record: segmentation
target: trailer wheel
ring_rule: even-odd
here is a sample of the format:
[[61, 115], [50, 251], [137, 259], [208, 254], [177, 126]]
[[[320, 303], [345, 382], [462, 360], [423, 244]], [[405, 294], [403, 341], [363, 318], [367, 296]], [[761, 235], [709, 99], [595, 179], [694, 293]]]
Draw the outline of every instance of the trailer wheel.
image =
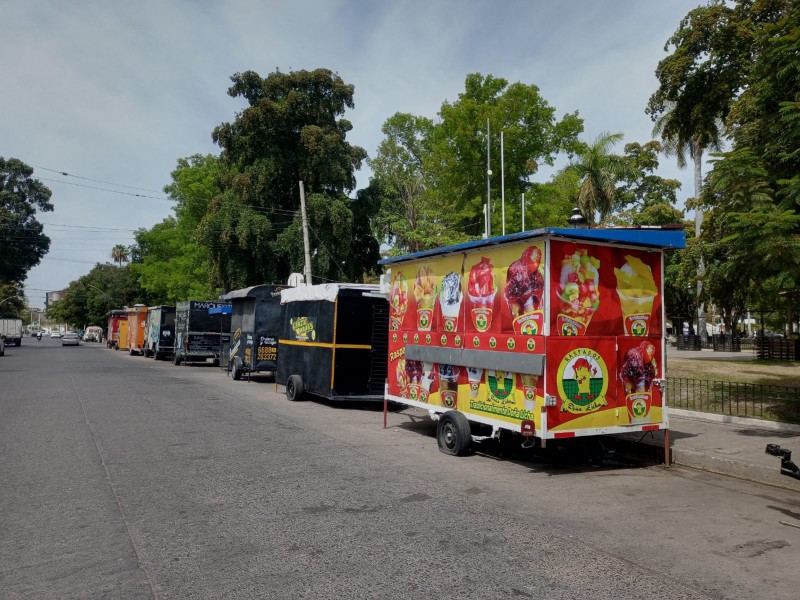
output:
[[181, 355], [179, 351], [175, 351], [173, 355], [173, 363], [176, 367], [177, 366], [181, 364]]
[[240, 360], [237, 356], [233, 361], [231, 365], [231, 378], [236, 381], [238, 381], [242, 378], [243, 370]]
[[437, 441], [439, 449], [444, 453], [455, 456], [463, 456], [466, 452], [470, 445], [472, 440], [469, 422], [463, 414], [457, 411], [448, 411], [442, 415], [437, 423]]
[[286, 395], [288, 400], [293, 401], [298, 401], [302, 399], [304, 392], [304, 387], [302, 379], [299, 375], [291, 375], [286, 384]]

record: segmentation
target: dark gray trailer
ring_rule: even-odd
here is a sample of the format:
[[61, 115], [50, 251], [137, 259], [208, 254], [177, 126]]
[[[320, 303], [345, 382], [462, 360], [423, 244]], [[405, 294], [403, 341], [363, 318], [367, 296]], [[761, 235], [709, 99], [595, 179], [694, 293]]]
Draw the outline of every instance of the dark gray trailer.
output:
[[217, 310], [215, 315], [210, 313], [210, 309], [217, 309], [230, 308], [230, 304], [216, 301], [199, 301], [191, 300], [177, 303], [175, 317], [175, 349], [173, 359], [175, 365], [190, 362], [204, 362], [211, 357], [216, 364], [220, 360], [222, 332], [230, 332], [230, 312], [224, 313]]
[[336, 283], [285, 289], [281, 291], [281, 305], [282, 325], [279, 343], [276, 382], [286, 386], [286, 395], [289, 400], [300, 400], [306, 393], [329, 400], [348, 401], [384, 401], [388, 356], [389, 306], [378, 285]]
[[230, 302], [232, 308], [229, 346], [227, 356], [223, 356], [223, 367], [227, 359], [227, 368], [233, 380], [240, 380], [243, 374], [260, 373], [270, 373], [274, 375], [277, 369], [278, 351], [278, 340], [281, 330], [280, 290], [288, 288], [284, 285], [263, 284], [229, 292], [221, 298]]

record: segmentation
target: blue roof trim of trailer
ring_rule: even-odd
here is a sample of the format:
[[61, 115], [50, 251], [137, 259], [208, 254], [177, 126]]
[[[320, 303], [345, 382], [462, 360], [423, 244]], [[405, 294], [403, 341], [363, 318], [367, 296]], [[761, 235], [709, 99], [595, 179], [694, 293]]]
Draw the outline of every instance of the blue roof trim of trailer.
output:
[[207, 309], [209, 314], [232, 314], [232, 305], [228, 304], [222, 304], [215, 307]]
[[543, 228], [502, 236], [468, 242], [447, 247], [433, 249], [396, 257], [391, 257], [380, 260], [378, 265], [389, 265], [400, 262], [494, 246], [511, 242], [549, 236], [597, 242], [614, 243], [660, 249], [681, 249], [686, 247], [686, 239], [684, 230], [653, 228], [612, 228], [584, 229], [562, 228]]

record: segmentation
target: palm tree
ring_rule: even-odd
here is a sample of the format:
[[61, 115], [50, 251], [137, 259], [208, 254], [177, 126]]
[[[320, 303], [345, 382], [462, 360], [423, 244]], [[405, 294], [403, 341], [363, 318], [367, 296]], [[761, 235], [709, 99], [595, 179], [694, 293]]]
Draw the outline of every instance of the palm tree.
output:
[[112, 248], [111, 255], [112, 259], [121, 267], [122, 262], [128, 262], [128, 248], [121, 244], [117, 244]]
[[[686, 168], [686, 155], [693, 159], [694, 169], [694, 188], [695, 198], [698, 203], [695, 207], [695, 237], [700, 237], [704, 216], [703, 208], [698, 204], [701, 197], [703, 184], [702, 177], [702, 168], [703, 154], [706, 149], [721, 151], [723, 127], [720, 118], [706, 114], [700, 117], [699, 106], [691, 107], [687, 98], [682, 102], [664, 101], [663, 111], [655, 120], [653, 135], [660, 136], [664, 144], [664, 151], [667, 156], [675, 155], [680, 168]], [[698, 318], [699, 334], [704, 345], [707, 339], [706, 319], [704, 309], [704, 303], [698, 302]], [[697, 296], [700, 297], [702, 290], [702, 279], [705, 273], [705, 266], [701, 258], [698, 267]]]
[[[622, 157], [610, 153], [611, 148], [624, 137], [621, 133], [611, 134], [602, 132], [592, 144], [584, 146], [577, 154], [577, 161], [566, 167], [580, 177], [580, 187], [577, 199], [578, 207], [591, 226], [601, 222], [616, 209], [617, 192], [616, 185], [621, 179], [637, 176], [636, 170]], [[595, 218], [599, 212], [599, 219]]]

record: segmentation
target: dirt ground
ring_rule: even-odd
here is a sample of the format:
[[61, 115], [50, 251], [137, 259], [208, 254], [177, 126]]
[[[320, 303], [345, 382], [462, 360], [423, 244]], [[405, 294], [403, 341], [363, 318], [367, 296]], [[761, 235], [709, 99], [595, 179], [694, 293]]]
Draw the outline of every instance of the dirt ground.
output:
[[667, 367], [667, 377], [684, 378], [705, 380], [800, 387], [800, 363], [783, 361], [759, 361], [755, 359], [749, 361], [701, 360], [678, 357], [669, 357]]

